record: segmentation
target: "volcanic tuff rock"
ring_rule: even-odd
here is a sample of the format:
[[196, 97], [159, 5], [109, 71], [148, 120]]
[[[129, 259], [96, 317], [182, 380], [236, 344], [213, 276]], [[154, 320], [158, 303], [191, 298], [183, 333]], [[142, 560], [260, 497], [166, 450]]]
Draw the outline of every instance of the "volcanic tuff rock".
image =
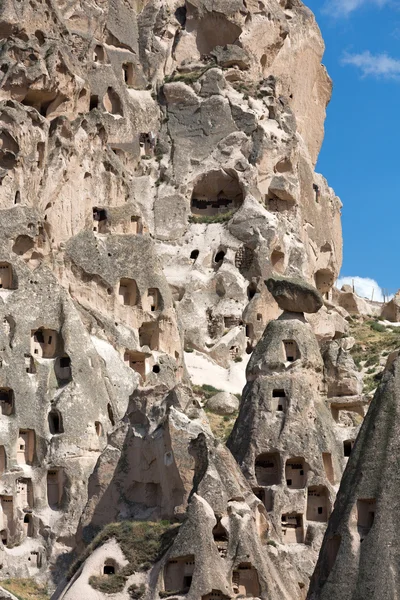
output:
[[339, 489], [334, 511], [330, 520], [308, 596], [309, 600], [335, 600], [339, 597], [344, 600], [357, 600], [363, 598], [374, 600], [387, 600], [395, 598], [398, 591], [399, 565], [399, 552], [397, 510], [400, 466], [398, 462], [400, 453], [399, 439], [400, 363], [398, 357], [386, 370], [361, 429]]
[[[323, 43], [313, 15], [300, 0], [139, 0], [65, 3], [3, 0], [0, 9], [0, 376], [0, 577], [36, 577], [49, 584], [54, 599], [131, 598], [183, 597], [206, 600], [244, 595], [272, 600], [303, 600], [345, 460], [360, 422], [342, 416], [354, 406], [361, 420], [364, 406], [358, 379], [346, 346], [346, 313], [332, 306], [332, 287], [341, 267], [342, 247], [339, 200], [322, 176], [314, 172], [332, 85], [321, 62]], [[191, 387], [189, 375], [217, 388], [235, 371], [242, 379], [251, 354], [239, 417], [228, 443], [234, 454], [214, 439], [201, 403]], [[281, 304], [283, 314], [263, 282], [279, 276], [304, 282]], [[312, 328], [325, 345], [322, 355]], [[190, 374], [184, 363], [192, 352]]]
[[271, 277], [265, 282], [268, 289], [282, 310], [290, 312], [301, 313], [315, 313], [319, 311], [323, 305], [323, 299], [317, 290], [312, 286], [300, 280], [280, 277]]
[[220, 392], [209, 399], [206, 405], [207, 409], [211, 410], [215, 413], [223, 415], [226, 415], [234, 413], [239, 409], [239, 401], [237, 397], [231, 394], [224, 392]]

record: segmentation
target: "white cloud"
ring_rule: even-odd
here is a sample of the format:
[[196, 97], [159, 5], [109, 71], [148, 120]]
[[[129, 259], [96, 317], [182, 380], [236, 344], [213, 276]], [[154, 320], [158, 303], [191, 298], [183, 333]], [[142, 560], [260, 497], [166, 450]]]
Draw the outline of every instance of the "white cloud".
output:
[[348, 16], [357, 9], [367, 5], [373, 5], [381, 7], [389, 3], [390, 0], [328, 0], [325, 4], [323, 8], [323, 12], [331, 14], [333, 16], [340, 17], [344, 17]]
[[352, 286], [354, 281], [355, 292], [361, 297], [380, 302], [384, 302], [384, 296], [383, 291], [376, 281], [370, 278], [365, 278], [357, 276], [353, 277], [349, 276], [339, 278], [336, 283], [336, 287], [340, 289], [344, 284]]
[[400, 78], [400, 60], [391, 57], [385, 53], [374, 55], [367, 51], [359, 54], [346, 54], [342, 60], [342, 64], [352, 65], [360, 69], [363, 76], [369, 76], [381, 77], [391, 79], [395, 79]]

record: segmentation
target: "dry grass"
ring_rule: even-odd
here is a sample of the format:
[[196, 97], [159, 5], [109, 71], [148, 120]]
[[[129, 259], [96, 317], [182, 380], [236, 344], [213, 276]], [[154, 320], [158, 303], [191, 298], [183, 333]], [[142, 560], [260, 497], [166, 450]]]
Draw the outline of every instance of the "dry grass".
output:
[[231, 415], [222, 416], [214, 413], [206, 409], [207, 417], [212, 431], [214, 436], [221, 442], [225, 443], [229, 436], [232, 430], [238, 415], [238, 412]]
[[14, 578], [12, 579], [6, 579], [1, 581], [0, 584], [3, 588], [9, 591], [13, 594], [20, 600], [49, 600], [50, 596], [47, 592], [48, 589], [36, 583], [34, 579], [24, 579]]
[[384, 368], [380, 365], [381, 358], [385, 358], [393, 351], [400, 348], [400, 333], [399, 328], [384, 326], [378, 320], [360, 316], [354, 316], [350, 322], [350, 334], [355, 338], [356, 342], [351, 351], [354, 360], [359, 370], [363, 372], [364, 376], [364, 393], [369, 394], [377, 387]]

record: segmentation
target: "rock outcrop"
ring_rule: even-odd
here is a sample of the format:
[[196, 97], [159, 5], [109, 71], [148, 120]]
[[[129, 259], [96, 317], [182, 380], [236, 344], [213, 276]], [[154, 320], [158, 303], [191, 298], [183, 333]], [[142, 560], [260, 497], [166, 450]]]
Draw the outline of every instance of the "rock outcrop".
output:
[[400, 362], [397, 358], [390, 362], [369, 409], [354, 447], [341, 483], [334, 510], [331, 516], [308, 596], [309, 600], [335, 600], [339, 597], [343, 600], [354, 600], [367, 597], [372, 600], [387, 600], [395, 598], [398, 592], [399, 565], [398, 558], [399, 543], [397, 538], [398, 532], [396, 513], [399, 481], [399, 422]]
[[[336, 495], [335, 485], [339, 482], [345, 464], [341, 445], [334, 435], [334, 418], [326, 403], [326, 389], [324, 377], [324, 365], [317, 341], [309, 325], [301, 314], [285, 312], [277, 320], [269, 323], [261, 340], [252, 354], [247, 369], [247, 384], [244, 390], [239, 416], [227, 444], [240, 465], [254, 492], [263, 502], [269, 513], [272, 523], [273, 539], [286, 547], [286, 551], [295, 564], [299, 559], [302, 564], [304, 579], [302, 585], [306, 587], [306, 561], [311, 566], [315, 560]], [[310, 291], [310, 299], [304, 299], [303, 305], [308, 307], [316, 292]], [[304, 545], [301, 554], [299, 558], [299, 545]]]
[[[314, 173], [332, 84], [321, 62], [324, 46], [315, 18], [300, 0], [138, 0], [65, 4], [4, 0], [0, 9], [0, 324], [0, 578], [33, 577], [47, 584], [55, 600], [118, 598], [211, 600], [241, 596], [273, 600], [303, 600], [346, 459], [334, 412], [360, 397], [360, 380], [348, 355], [346, 311], [332, 305], [332, 288], [342, 265], [341, 203], [322, 176]], [[214, 435], [192, 382], [217, 392], [230, 380], [229, 392], [240, 392], [247, 365], [247, 379], [239, 415], [228, 444], [235, 457]], [[220, 396], [209, 401], [223, 419], [237, 409], [237, 402]], [[353, 440], [360, 424], [351, 422]]]

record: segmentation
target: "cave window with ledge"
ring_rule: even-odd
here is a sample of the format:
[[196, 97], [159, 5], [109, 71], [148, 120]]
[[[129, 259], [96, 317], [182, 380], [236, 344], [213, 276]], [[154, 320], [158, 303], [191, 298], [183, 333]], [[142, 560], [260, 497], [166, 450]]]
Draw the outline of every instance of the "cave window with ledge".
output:
[[278, 249], [277, 249], [272, 252], [271, 257], [271, 264], [274, 270], [275, 271], [279, 273], [283, 273], [285, 269], [285, 256], [283, 252]]
[[298, 347], [297, 343], [293, 340], [284, 340], [283, 342], [285, 362], [290, 363], [292, 363], [296, 361], [300, 356], [299, 348]]
[[255, 475], [259, 486], [270, 486], [279, 484], [281, 479], [280, 474], [280, 458], [279, 453], [262, 453], [255, 460]]
[[35, 448], [35, 434], [34, 430], [30, 429], [20, 429], [17, 441], [17, 464], [23, 464], [32, 465], [33, 463]]
[[93, 62], [104, 64], [106, 60], [106, 54], [104, 48], [100, 45], [96, 45], [93, 51]]
[[143, 310], [149, 312], [156, 312], [162, 309], [162, 298], [160, 292], [158, 288], [149, 288], [146, 293], [143, 299]]
[[303, 514], [299, 513], [293, 513], [291, 514], [282, 514], [281, 518], [281, 522], [283, 542], [286, 544], [304, 543], [304, 533], [303, 518]]
[[52, 468], [48, 470], [47, 477], [47, 498], [49, 507], [53, 510], [59, 510], [61, 506], [64, 490], [64, 473], [62, 468]]
[[106, 233], [107, 225], [107, 211], [103, 208], [95, 207], [92, 209], [93, 215], [93, 231], [99, 233]]
[[30, 510], [34, 507], [33, 486], [31, 478], [22, 478], [17, 480], [17, 502], [18, 506], [24, 510]]
[[344, 457], [346, 458], [350, 457], [352, 450], [354, 446], [355, 440], [346, 440], [344, 441], [343, 442], [343, 447]]
[[33, 524], [32, 515], [30, 514], [25, 514], [23, 522], [25, 535], [27, 537], [33, 537], [34, 534], [33, 529]]
[[107, 91], [103, 98], [103, 105], [106, 111], [107, 112], [115, 116], [122, 117], [123, 113], [122, 103], [120, 98], [116, 91], [112, 87], [108, 87]]
[[307, 480], [307, 467], [305, 461], [303, 457], [295, 457], [287, 460], [285, 468], [285, 476], [287, 487], [290, 489], [300, 489], [305, 488]]
[[71, 360], [69, 356], [65, 355], [64, 356], [58, 357], [55, 364], [55, 373], [58, 380], [60, 384], [64, 384], [72, 380]]
[[141, 235], [143, 232], [143, 222], [141, 217], [135, 215], [131, 215], [130, 220], [129, 229], [129, 233], [135, 235]]
[[[8, 543], [8, 539], [10, 534], [10, 530], [14, 529], [14, 501], [13, 496], [3, 495], [1, 497], [1, 503], [3, 523], [4, 530], [5, 543]], [[3, 538], [3, 532], [2, 534], [2, 540]]]
[[228, 534], [225, 528], [221, 523], [221, 517], [217, 517], [217, 523], [214, 527], [212, 532], [214, 541], [217, 547], [219, 554], [222, 558], [225, 558], [227, 554], [228, 542]]
[[54, 435], [63, 433], [64, 432], [62, 415], [60, 411], [56, 409], [52, 409], [48, 415], [48, 421], [50, 433]]
[[253, 299], [255, 296], [257, 292], [257, 283], [255, 282], [251, 282], [248, 287], [247, 290], [247, 296], [249, 301]]
[[146, 378], [146, 360], [149, 355], [144, 353], [126, 350], [124, 356], [124, 362], [133, 370], [139, 374], [144, 382]]
[[216, 253], [214, 257], [214, 266], [219, 267], [221, 266], [225, 258], [226, 252], [224, 249], [219, 249]]
[[7, 469], [7, 457], [4, 446], [0, 446], [0, 475], [2, 475]]
[[36, 369], [35, 362], [31, 354], [25, 353], [24, 355], [25, 369], [26, 373], [33, 375], [36, 374]]
[[103, 429], [102, 425], [99, 421], [95, 421], [95, 428], [96, 434], [99, 438], [100, 437], [103, 435]]
[[127, 86], [133, 86], [134, 84], [134, 67], [133, 63], [125, 63], [122, 65], [123, 79]]
[[39, 358], [49, 359], [56, 357], [59, 343], [59, 335], [57, 331], [49, 329], [41, 328], [31, 333], [31, 354]]
[[15, 410], [14, 391], [10, 388], [0, 388], [0, 398], [1, 414], [7, 416], [14, 414]]
[[307, 521], [322, 522], [327, 522], [329, 517], [329, 512], [330, 512], [328, 491], [326, 487], [322, 486], [313, 486], [308, 488], [307, 503], [307, 513], [306, 515]]
[[154, 156], [155, 149], [156, 145], [156, 135], [151, 131], [146, 133], [140, 133], [139, 138], [140, 155], [142, 158], [146, 157], [150, 158]]
[[0, 289], [13, 289], [13, 271], [10, 263], [4, 262], [0, 262]]
[[233, 570], [232, 577], [232, 587], [235, 594], [245, 596], [258, 597], [260, 593], [260, 588], [258, 574], [257, 570], [249, 563], [241, 563]]
[[358, 532], [360, 536], [360, 542], [367, 536], [373, 525], [375, 520], [376, 506], [376, 499], [361, 499], [357, 500], [357, 526]]
[[91, 95], [90, 97], [89, 110], [91, 111], [99, 108], [100, 100], [99, 102], [99, 97], [96, 95]]
[[8, 540], [8, 533], [6, 529], [0, 530], [1, 540], [4, 546], [7, 546]]
[[164, 588], [165, 592], [175, 593], [179, 591], [182, 593], [186, 593], [190, 590], [195, 566], [195, 559], [194, 554], [182, 557], [178, 557], [168, 561], [164, 570]]
[[127, 306], [140, 306], [140, 296], [138, 287], [136, 281], [133, 279], [126, 278], [122, 278], [119, 284], [118, 297], [120, 304]]
[[103, 569], [103, 575], [112, 575], [116, 574], [117, 570], [117, 564], [115, 560], [109, 558], [104, 562]]
[[314, 183], [313, 186], [314, 195], [316, 203], [319, 203], [320, 199], [320, 189], [318, 185]]
[[155, 351], [159, 350], [159, 345], [160, 331], [159, 324], [156, 320], [151, 322], [143, 323], [139, 329], [139, 342], [141, 347], [146, 346], [151, 350]]
[[204, 174], [197, 179], [194, 185], [191, 200], [191, 211], [194, 216], [202, 217], [216, 217], [220, 215], [228, 215], [232, 214], [242, 206], [244, 198], [243, 191], [238, 179], [234, 171], [222, 170], [218, 171], [216, 170]]
[[281, 412], [285, 413], [287, 410], [289, 402], [284, 389], [273, 389], [272, 394], [272, 410], [275, 412]]

